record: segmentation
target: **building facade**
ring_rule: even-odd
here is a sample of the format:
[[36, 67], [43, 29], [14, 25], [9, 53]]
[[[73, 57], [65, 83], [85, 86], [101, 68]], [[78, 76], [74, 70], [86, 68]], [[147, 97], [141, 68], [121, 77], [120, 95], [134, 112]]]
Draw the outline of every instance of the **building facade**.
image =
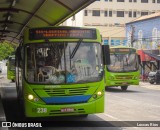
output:
[[138, 49], [149, 50], [147, 49], [151, 50], [160, 49], [160, 12], [156, 12], [158, 13], [150, 14], [152, 15], [143, 16], [132, 21], [128, 23], [126, 23], [126, 36], [128, 40], [128, 41], [132, 41], [133, 46]]
[[[132, 20], [141, 16], [151, 14], [160, 11], [160, 0], [96, 0], [96, 1], [83, 10], [81, 16], [82, 18], [81, 19], [83, 24], [81, 25], [84, 26], [95, 27], [99, 29], [102, 35], [104, 43], [105, 44], [115, 45], [120, 44], [126, 44], [125, 31], [125, 23], [132, 21]], [[79, 17], [74, 20], [72, 18], [72, 25], [76, 25], [79, 26], [76, 24], [78, 20], [79, 22]]]
[[136, 47], [141, 58], [141, 73], [144, 80], [147, 74], [151, 71], [155, 71], [160, 69], [160, 30], [160, 12], [158, 12], [156, 13], [140, 17], [126, 24], [126, 36], [128, 40], [131, 43], [130, 46]]

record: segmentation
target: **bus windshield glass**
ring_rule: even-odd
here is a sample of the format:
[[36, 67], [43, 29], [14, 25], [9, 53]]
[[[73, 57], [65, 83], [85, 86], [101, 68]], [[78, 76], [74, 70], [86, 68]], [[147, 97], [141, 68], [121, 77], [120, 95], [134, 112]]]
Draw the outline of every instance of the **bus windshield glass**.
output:
[[137, 54], [135, 53], [113, 53], [111, 54], [110, 55], [111, 63], [112, 64], [108, 65], [108, 70], [112, 72], [126, 72], [137, 71], [138, 69], [138, 65]]
[[58, 42], [28, 44], [25, 47], [25, 52], [26, 56], [25, 61], [25, 77], [27, 81], [31, 83], [46, 84], [59, 84], [78, 83], [83, 83], [100, 81], [102, 79], [103, 75], [103, 69], [101, 55], [101, 47], [99, 43], [88, 43], [80, 41], [76, 42]]

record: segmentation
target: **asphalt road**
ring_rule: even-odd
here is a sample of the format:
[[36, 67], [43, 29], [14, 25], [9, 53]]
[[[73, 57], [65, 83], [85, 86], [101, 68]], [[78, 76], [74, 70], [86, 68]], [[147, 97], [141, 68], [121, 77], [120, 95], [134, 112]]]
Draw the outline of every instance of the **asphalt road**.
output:
[[[0, 83], [0, 93], [1, 97], [0, 102], [0, 121], [12, 121], [12, 123], [16, 121], [19, 122], [42, 122], [42, 129], [49, 130], [56, 129], [75, 130], [73, 129], [83, 130], [87, 129], [88, 130], [107, 130], [105, 129], [118, 130], [124, 129], [127, 130], [137, 129], [139, 130], [143, 129], [147, 130], [156, 129], [156, 130], [160, 129], [160, 89], [160, 85], [151, 85], [148, 83], [142, 83], [138, 86], [130, 86], [126, 92], [121, 90], [120, 88], [107, 88], [105, 96], [105, 112], [100, 114], [94, 114], [90, 115], [86, 118], [82, 117], [59, 117], [40, 119], [24, 119], [21, 113], [21, 108], [18, 104], [16, 97], [15, 83], [12, 82], [6, 79], [6, 72], [1, 74]], [[151, 123], [156, 126], [158, 125], [159, 127], [136, 127], [140, 125], [143, 124]], [[14, 130], [21, 129], [16, 127], [17, 128], [0, 128], [0, 130], [6, 130], [4, 129]], [[149, 121], [147, 122], [139, 122], [141, 121]], [[21, 128], [24, 129], [31, 129], [29, 128]], [[43, 127], [48, 125], [50, 127]], [[36, 129], [41, 129], [39, 128], [33, 128]], [[115, 127], [120, 126], [122, 127]]]

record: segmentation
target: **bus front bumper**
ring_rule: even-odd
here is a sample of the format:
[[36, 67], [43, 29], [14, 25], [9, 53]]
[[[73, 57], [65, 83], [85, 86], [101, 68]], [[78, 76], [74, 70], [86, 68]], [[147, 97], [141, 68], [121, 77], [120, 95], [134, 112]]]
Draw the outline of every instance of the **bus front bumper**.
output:
[[112, 87], [117, 86], [124, 86], [135, 85], [139, 85], [139, 80], [111, 80], [113, 81], [110, 80], [106, 80], [106, 86], [109, 87], [114, 86]]
[[52, 105], [38, 104], [34, 102], [30, 101], [26, 99], [25, 102], [24, 107], [25, 105], [25, 116], [28, 117], [44, 117], [55, 116], [59, 116], [76, 115], [80, 115], [87, 114], [100, 113], [104, 112], [104, 96], [94, 101], [86, 103], [76, 104], [70, 104], [58, 105], [54, 104]]

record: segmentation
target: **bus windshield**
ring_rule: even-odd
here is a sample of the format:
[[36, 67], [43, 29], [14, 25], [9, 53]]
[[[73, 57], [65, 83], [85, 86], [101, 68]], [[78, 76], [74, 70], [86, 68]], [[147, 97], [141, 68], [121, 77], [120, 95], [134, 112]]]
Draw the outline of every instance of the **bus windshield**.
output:
[[112, 64], [108, 65], [108, 70], [112, 72], [126, 72], [137, 71], [138, 69], [138, 65], [137, 54], [135, 53], [113, 53], [111, 54], [110, 55], [111, 63]]
[[27, 44], [25, 47], [26, 58], [25, 59], [26, 63], [25, 66], [25, 77], [27, 81], [31, 83], [48, 84], [57, 84], [78, 83], [82, 83], [93, 82], [101, 80], [103, 76], [103, 69], [101, 55], [101, 47], [99, 43], [88, 43], [80, 41], [76, 42], [67, 42], [43, 43]]

